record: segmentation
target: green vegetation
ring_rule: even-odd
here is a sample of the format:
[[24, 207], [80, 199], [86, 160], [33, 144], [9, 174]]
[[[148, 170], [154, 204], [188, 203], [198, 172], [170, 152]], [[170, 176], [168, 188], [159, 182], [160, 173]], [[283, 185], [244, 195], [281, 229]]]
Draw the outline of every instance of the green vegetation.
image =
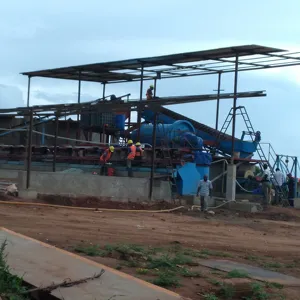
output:
[[24, 300], [28, 299], [25, 295], [19, 295], [23, 293], [27, 290], [26, 289], [22, 284], [23, 284], [23, 280], [19, 277], [11, 274], [10, 271], [9, 267], [6, 262], [6, 257], [4, 252], [6, 247], [6, 241], [5, 241], [1, 244], [0, 251], [0, 294], [3, 295], [12, 295], [7, 297], [4, 299], [15, 300]]
[[74, 250], [79, 253], [81, 253], [90, 256], [100, 256], [102, 257], [107, 256], [108, 253], [100, 248], [98, 245], [82, 246], [78, 245]]
[[248, 255], [244, 257], [246, 258], [245, 259], [252, 261], [256, 261], [260, 260], [260, 258], [256, 256], [252, 255]]
[[223, 298], [227, 300], [228, 298], [228, 300], [233, 299], [233, 296], [234, 298], [236, 292], [233, 285], [227, 284], [222, 284], [220, 291], [220, 294]]
[[202, 274], [199, 272], [192, 271], [185, 268], [182, 268], [179, 273], [184, 277], [189, 277], [193, 278], [202, 277]]
[[176, 270], [178, 267], [178, 265], [187, 265], [192, 266], [199, 265], [195, 262], [189, 257], [180, 254], [176, 254], [178, 255], [172, 257], [172, 256], [164, 254], [162, 256], [155, 258], [152, 259], [147, 266], [150, 269], [165, 269]]
[[224, 252], [215, 251], [213, 250], [204, 249], [200, 251], [202, 255], [210, 256], [223, 257], [232, 257], [232, 255], [228, 253]]
[[252, 283], [251, 287], [252, 289], [252, 293], [251, 297], [246, 300], [266, 300], [271, 299], [270, 294], [266, 292], [263, 285], [258, 283]]
[[219, 300], [219, 299], [215, 294], [211, 293], [203, 295], [203, 298], [206, 300]]
[[278, 269], [283, 267], [283, 265], [277, 262], [265, 262], [263, 265], [264, 268], [271, 269]]
[[151, 281], [154, 284], [163, 287], [178, 287], [179, 285], [179, 279], [177, 278], [175, 273], [171, 271], [162, 271], [157, 273], [158, 277]]
[[147, 274], [149, 270], [147, 269], [141, 268], [137, 268], [136, 271], [138, 274], [145, 275]]
[[239, 270], [235, 269], [227, 273], [227, 277], [230, 278], [247, 278], [249, 277], [248, 273], [242, 270]]
[[218, 280], [212, 278], [208, 278], [207, 281], [213, 285], [218, 286], [222, 286], [222, 282]]
[[270, 288], [283, 289], [284, 286], [281, 284], [274, 282], [270, 282], [272, 283], [266, 283], [266, 287]]

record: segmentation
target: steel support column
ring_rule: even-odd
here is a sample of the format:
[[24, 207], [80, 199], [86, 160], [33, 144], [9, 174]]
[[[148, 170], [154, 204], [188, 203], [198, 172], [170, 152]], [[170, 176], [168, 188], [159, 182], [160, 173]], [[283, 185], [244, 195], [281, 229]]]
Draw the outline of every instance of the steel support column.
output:
[[30, 101], [30, 94], [31, 80], [31, 76], [28, 76], [28, 83], [27, 98], [27, 107], [29, 107]]
[[154, 94], [153, 96], [155, 99], [156, 95], [156, 90], [157, 84], [157, 80], [155, 77], [154, 82]]
[[[78, 104], [80, 104], [81, 98], [81, 71], [79, 71], [78, 84]], [[76, 135], [76, 139], [79, 140], [80, 138], [80, 127], [79, 116], [79, 112], [77, 115], [77, 123], [78, 127]], [[76, 143], [78, 143], [77, 141]]]
[[155, 159], [156, 140], [156, 134], [157, 116], [157, 112], [155, 112], [153, 122], [152, 140], [152, 148], [151, 165], [150, 183], [149, 186], [149, 200], [152, 200], [153, 192], [154, 173]]
[[295, 192], [294, 197], [297, 198], [298, 198], [297, 193], [297, 185], [298, 181], [297, 176], [297, 169], [298, 165], [297, 158], [296, 156], [294, 159], [295, 170], [294, 172], [295, 176], [294, 174], [295, 181], [295, 185], [294, 189], [295, 187]]
[[216, 124], [215, 129], [218, 130], [219, 116], [219, 106], [220, 100], [221, 84], [221, 74], [223, 73], [219, 72], [218, 75], [218, 83], [217, 96], [217, 100], [216, 117]]
[[57, 149], [57, 139], [59, 127], [59, 118], [57, 114], [55, 120], [55, 125], [54, 142], [53, 159], [53, 172], [56, 172], [56, 165]]
[[[140, 106], [138, 110], [138, 115], [137, 120], [138, 126], [137, 141], [140, 141], [140, 134], [141, 118], [142, 109]], [[144, 67], [142, 63], [141, 68], [141, 73], [140, 90], [140, 101], [142, 101], [143, 93], [143, 83]]]
[[30, 120], [28, 133], [28, 137], [27, 154], [27, 169], [26, 188], [28, 189], [30, 186], [30, 181], [31, 167], [32, 149], [32, 140], [33, 122], [33, 109], [31, 109], [30, 114]]
[[234, 154], [235, 138], [236, 116], [237, 98], [237, 93], [238, 75], [238, 55], [236, 55], [235, 63], [234, 80], [234, 90], [233, 107], [232, 126], [232, 143], [231, 160], [231, 164], [234, 164]]
[[107, 83], [103, 82], [103, 94], [102, 98], [104, 99], [105, 98], [106, 84]]

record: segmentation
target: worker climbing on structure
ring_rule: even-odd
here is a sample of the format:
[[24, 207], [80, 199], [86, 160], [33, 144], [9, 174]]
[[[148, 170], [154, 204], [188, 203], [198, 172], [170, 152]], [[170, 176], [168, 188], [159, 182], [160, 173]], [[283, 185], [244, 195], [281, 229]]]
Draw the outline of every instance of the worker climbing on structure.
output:
[[114, 146], [110, 146], [110, 147], [106, 149], [100, 157], [100, 175], [105, 175], [106, 173], [106, 164], [111, 158], [114, 151]]
[[153, 95], [154, 87], [153, 85], [149, 85], [151, 86], [147, 89], [146, 98], [148, 100], [152, 100], [153, 99]]
[[133, 177], [132, 165], [132, 161], [133, 161], [136, 155], [136, 146], [134, 145], [132, 140], [128, 140], [128, 151], [127, 160], [126, 158], [127, 163], [128, 177]]
[[142, 143], [138, 142], [134, 145], [136, 146], [136, 150], [135, 159], [137, 160], [141, 160], [143, 155], [143, 150], [141, 146], [141, 144]]

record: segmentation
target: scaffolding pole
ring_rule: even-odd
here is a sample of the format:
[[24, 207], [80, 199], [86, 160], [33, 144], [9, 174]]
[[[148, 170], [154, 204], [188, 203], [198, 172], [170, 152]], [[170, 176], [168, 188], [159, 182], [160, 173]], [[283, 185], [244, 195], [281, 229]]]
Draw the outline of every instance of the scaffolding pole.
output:
[[234, 164], [234, 154], [235, 138], [236, 120], [236, 116], [237, 98], [237, 93], [238, 75], [238, 55], [236, 55], [235, 63], [234, 80], [234, 90], [233, 107], [232, 126], [232, 143], [231, 160], [231, 164]]
[[151, 165], [150, 183], [149, 186], [149, 200], [152, 200], [153, 196], [153, 188], [154, 176], [155, 158], [156, 140], [156, 134], [157, 116], [157, 112], [155, 112], [153, 122], [152, 142], [152, 148]]
[[31, 109], [30, 112], [30, 123], [28, 133], [28, 138], [27, 155], [27, 171], [26, 184], [26, 188], [29, 189], [30, 185], [31, 164], [32, 156], [32, 140], [33, 122], [33, 109]]

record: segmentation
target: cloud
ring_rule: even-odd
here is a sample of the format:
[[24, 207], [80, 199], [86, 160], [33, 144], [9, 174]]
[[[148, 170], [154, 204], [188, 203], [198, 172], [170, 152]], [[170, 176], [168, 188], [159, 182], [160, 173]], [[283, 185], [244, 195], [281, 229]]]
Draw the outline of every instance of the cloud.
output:
[[[36, 90], [35, 92], [34, 90], [33, 95], [32, 95], [36, 102], [42, 100], [46, 101], [50, 103], [60, 104], [69, 103], [77, 103], [78, 99], [78, 93], [70, 93], [72, 94], [66, 93], [50, 93], [42, 91]], [[80, 98], [81, 102], [86, 102], [94, 99], [96, 98], [89, 94], [81, 94]]]
[[1, 108], [9, 108], [20, 107], [24, 106], [24, 103], [22, 91], [18, 88], [14, 86], [4, 85], [5, 84], [0, 84], [0, 98]]

